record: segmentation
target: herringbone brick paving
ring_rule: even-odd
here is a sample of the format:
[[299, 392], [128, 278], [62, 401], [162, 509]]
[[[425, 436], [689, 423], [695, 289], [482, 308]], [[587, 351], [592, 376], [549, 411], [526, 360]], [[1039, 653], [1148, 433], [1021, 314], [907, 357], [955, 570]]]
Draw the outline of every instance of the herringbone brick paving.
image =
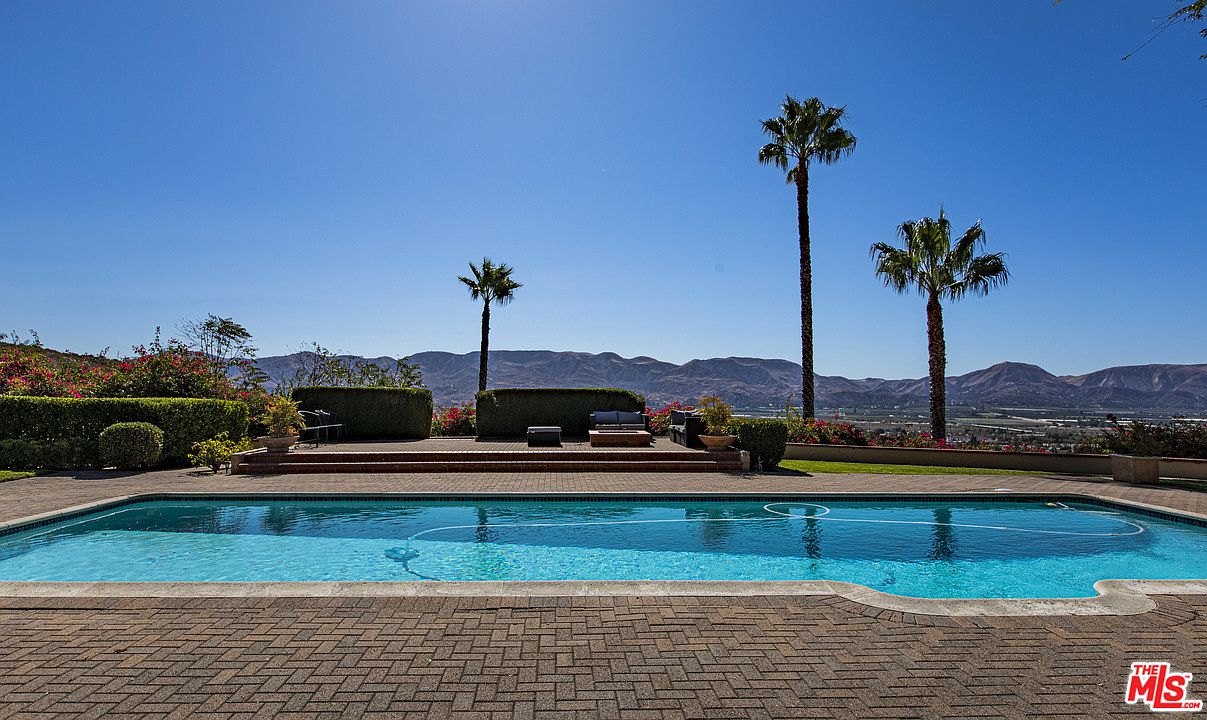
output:
[[456, 717], [775, 718], [1104, 717], [1142, 712], [1121, 702], [1127, 666], [1135, 659], [1169, 659], [1177, 668], [1207, 677], [1207, 599], [1162, 597], [1157, 611], [1126, 617], [947, 618], [887, 613], [841, 599], [811, 596], [722, 598], [575, 598], [35, 599], [0, 599], [0, 718], [65, 717]]
[[[1178, 670], [1196, 673], [1191, 695], [1207, 696], [1207, 596], [1158, 597], [1158, 610], [1135, 616], [946, 618], [881, 610], [833, 596], [761, 597], [98, 598], [0, 598], [0, 718], [231, 718], [448, 717], [792, 718], [1105, 717], [1146, 713], [1142, 707], [1122, 704], [1124, 677], [1132, 660], [1170, 660]], [[1099, 494], [1204, 513], [1203, 493], [1051, 478], [940, 476], [579, 475], [214, 477], [165, 472], [119, 477], [95, 475], [37, 478], [0, 484], [0, 520], [108, 497], [161, 490], [245, 491], [270, 490], [377, 492], [387, 490], [426, 490], [435, 492], [538, 491], [828, 492], [847, 489], [898, 492], [984, 490], [996, 487]]]

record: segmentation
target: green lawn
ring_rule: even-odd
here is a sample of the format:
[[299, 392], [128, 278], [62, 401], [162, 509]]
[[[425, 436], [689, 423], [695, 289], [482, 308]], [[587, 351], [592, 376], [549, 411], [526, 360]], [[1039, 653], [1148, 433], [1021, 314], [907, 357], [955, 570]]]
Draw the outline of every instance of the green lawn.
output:
[[32, 471], [24, 471], [0, 470], [0, 481], [15, 480], [34, 476], [36, 473]]
[[808, 473], [885, 474], [918, 475], [1020, 475], [1029, 474], [1021, 471], [959, 467], [880, 464], [820, 461], [783, 460], [779, 467], [789, 470]]

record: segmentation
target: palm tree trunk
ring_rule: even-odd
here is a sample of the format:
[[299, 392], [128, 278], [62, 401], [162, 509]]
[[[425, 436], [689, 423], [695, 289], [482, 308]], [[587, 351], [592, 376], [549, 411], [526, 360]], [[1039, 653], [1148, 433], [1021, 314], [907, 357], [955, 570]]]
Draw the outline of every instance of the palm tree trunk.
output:
[[811, 256], [808, 205], [808, 177], [807, 166], [802, 162], [797, 168], [795, 181], [797, 188], [800, 267], [801, 327], [802, 355], [802, 384], [801, 415], [806, 418], [815, 418], [814, 366], [813, 359], [813, 344]]
[[487, 386], [488, 355], [489, 339], [490, 305], [489, 301], [485, 301], [482, 314], [481, 341], [479, 371], [479, 392], [485, 391]]
[[942, 309], [938, 296], [931, 292], [927, 305], [927, 319], [929, 362], [930, 403], [932, 437], [936, 440], [946, 440], [945, 393], [945, 373], [946, 359]]

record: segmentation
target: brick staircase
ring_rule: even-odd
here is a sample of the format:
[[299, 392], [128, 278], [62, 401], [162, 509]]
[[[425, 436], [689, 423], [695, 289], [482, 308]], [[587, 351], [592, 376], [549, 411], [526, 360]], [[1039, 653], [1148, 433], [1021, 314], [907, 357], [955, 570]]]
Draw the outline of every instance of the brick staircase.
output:
[[534, 449], [528, 450], [436, 451], [371, 451], [367, 452], [324, 450], [270, 454], [259, 450], [241, 454], [234, 470], [235, 474], [256, 473], [357, 473], [462, 472], [738, 472], [743, 470], [740, 453], [735, 450], [716, 451], [670, 450], [595, 450]]

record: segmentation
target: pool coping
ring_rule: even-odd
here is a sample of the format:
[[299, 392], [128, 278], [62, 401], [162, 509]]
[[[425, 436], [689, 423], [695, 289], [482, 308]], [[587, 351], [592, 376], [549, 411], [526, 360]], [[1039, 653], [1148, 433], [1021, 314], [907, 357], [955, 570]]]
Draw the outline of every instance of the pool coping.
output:
[[[836, 596], [881, 610], [923, 615], [968, 616], [1130, 615], [1152, 611], [1156, 606], [1150, 595], [1207, 595], [1207, 579], [1160, 580], [1102, 579], [1093, 585], [1097, 596], [1078, 598], [920, 598], [889, 594], [863, 585], [831, 580], [789, 581], [578, 581], [382, 581], [360, 582], [323, 581], [309, 582], [84, 582], [0, 581], [0, 598], [102, 598], [125, 597], [159, 598], [388, 597], [470, 597], [709, 596]], [[1207, 515], [1087, 493], [990, 491], [935, 493], [869, 492], [769, 493], [763, 492], [703, 493], [515, 492], [481, 493], [388, 492], [373, 493], [261, 492], [178, 492], [136, 492], [0, 523], [0, 537], [79, 516], [135, 503], [162, 500], [408, 500], [636, 500], [753, 500], [800, 501], [829, 499], [916, 500], [1070, 501], [1117, 508], [1207, 528]]]

